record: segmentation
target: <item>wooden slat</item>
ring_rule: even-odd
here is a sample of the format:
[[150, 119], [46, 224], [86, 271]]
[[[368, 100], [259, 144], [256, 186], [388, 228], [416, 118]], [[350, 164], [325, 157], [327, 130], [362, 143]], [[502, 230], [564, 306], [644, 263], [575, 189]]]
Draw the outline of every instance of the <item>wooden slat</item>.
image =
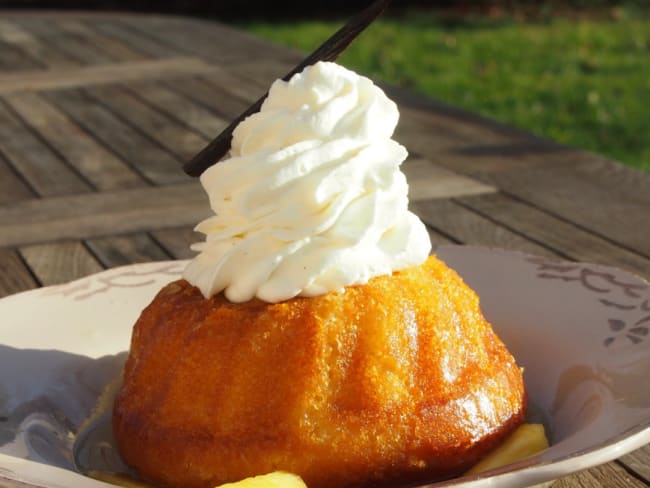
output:
[[395, 134], [395, 139], [406, 146], [408, 150], [447, 168], [489, 183], [485, 178], [493, 173], [518, 170], [533, 166], [543, 166], [548, 167], [555, 164], [572, 164], [584, 158], [583, 154], [577, 150], [563, 149], [550, 149], [531, 146], [531, 143], [523, 141], [501, 141], [473, 139], [454, 139], [454, 130], [448, 132], [421, 123], [411, 118], [408, 112], [401, 110], [401, 118]]
[[50, 21], [45, 17], [38, 18], [34, 17], [26, 17], [20, 20], [21, 26], [43, 42], [62, 52], [66, 55], [76, 60], [81, 64], [86, 65], [90, 65], [111, 63], [113, 60], [110, 56], [98, 50], [78, 36], [67, 32], [60, 28], [58, 24]]
[[426, 226], [427, 230], [432, 246], [432, 253], [434, 253], [439, 246], [447, 244], [453, 244], [457, 242], [447, 236], [444, 235], [429, 226]]
[[402, 170], [405, 174], [409, 183], [409, 200], [414, 201], [436, 198], [447, 198], [497, 192], [496, 188], [482, 183], [476, 180], [460, 175], [442, 167], [435, 165], [431, 162], [421, 158], [409, 158], [402, 165]]
[[35, 194], [24, 181], [6, 161], [0, 152], [0, 205], [33, 198]]
[[94, 50], [101, 52], [114, 61], [140, 61], [148, 58], [148, 57], [121, 41], [103, 34], [76, 19], [58, 21], [56, 27], [78, 38], [80, 42], [90, 44]]
[[41, 243], [69, 238], [87, 238], [152, 230], [170, 227], [193, 225], [211, 214], [205, 193], [197, 180], [183, 184], [116, 191], [23, 201], [0, 208], [0, 247], [20, 245], [31, 243]]
[[37, 283], [16, 251], [11, 249], [0, 248], [0, 297], [2, 297], [23, 291], [31, 289], [37, 286]]
[[492, 123], [486, 119], [477, 116], [457, 109], [452, 109], [425, 97], [421, 95], [414, 95], [391, 86], [382, 85], [387, 93], [396, 100], [400, 107], [400, 113], [413, 124], [429, 129], [430, 133], [435, 136], [439, 135], [452, 141], [463, 142], [473, 146], [484, 141], [490, 145], [507, 144], [524, 139], [528, 142], [549, 143], [548, 141], [538, 140], [529, 134], [513, 130], [509, 127], [500, 124]]
[[89, 185], [85, 182], [72, 170], [48, 147], [34, 134], [0, 101], [0, 151], [11, 165], [28, 181], [30, 185], [39, 195], [46, 196], [79, 193], [89, 191]]
[[188, 259], [193, 257], [197, 254], [190, 249], [190, 245], [203, 240], [203, 235], [194, 231], [192, 227], [180, 227], [178, 228], [163, 229], [152, 232], [153, 237], [170, 255], [177, 259]]
[[0, 40], [0, 71], [16, 71], [43, 68], [43, 64], [34, 60], [24, 52], [23, 52], [21, 48], [10, 44], [4, 41]]
[[296, 63], [294, 62], [278, 60], [277, 58], [266, 57], [259, 60], [253, 61], [246, 57], [242, 57], [237, 61], [228, 66], [228, 70], [238, 77], [244, 78], [252, 83], [256, 83], [262, 89], [262, 94], [267, 91], [271, 84], [277, 79], [282, 77], [292, 70]]
[[38, 95], [31, 93], [21, 93], [7, 96], [5, 101], [44, 139], [96, 188], [102, 190], [143, 186], [145, 181], [135, 171], [113, 153], [105, 148], [66, 116]]
[[646, 484], [631, 476], [621, 467], [612, 462], [598, 466], [571, 476], [563, 478], [553, 484], [551, 488], [646, 488]]
[[557, 257], [556, 253], [517, 234], [451, 201], [439, 199], [435, 200], [420, 201], [411, 203], [411, 208], [425, 223], [444, 235], [460, 243], [479, 245], [523, 251], [538, 255]]
[[20, 248], [20, 252], [34, 274], [42, 285], [47, 286], [67, 282], [101, 271], [102, 267], [83, 244], [78, 241], [61, 242], [33, 245]]
[[185, 125], [153, 108], [120, 87], [108, 86], [100, 86], [92, 88], [88, 88], [86, 92], [106, 106], [113, 112], [118, 114], [123, 119], [173, 154], [177, 156], [179, 160], [186, 161], [190, 159], [200, 151], [209, 142], [207, 138], [190, 129]]
[[[650, 192], [637, 192], [615, 187], [605, 179], [598, 181], [584, 168], [590, 165], [576, 165], [571, 167], [567, 166], [524, 168], [520, 170], [496, 173], [492, 175], [492, 180], [498, 187], [520, 198], [570, 221], [579, 223], [583, 227], [650, 258], [650, 219], [648, 215]], [[640, 173], [630, 170], [634, 174], [639, 175]]]
[[213, 68], [204, 62], [195, 58], [186, 57], [184, 58], [172, 58], [161, 60], [150, 60], [114, 63], [105, 65], [82, 67], [75, 69], [53, 69], [45, 71], [28, 71], [0, 75], [0, 95], [13, 92], [29, 90], [34, 91], [67, 88], [119, 82], [142, 79], [160, 79], [189, 74], [210, 73]]
[[529, 132], [478, 114], [421, 94], [411, 90], [379, 81], [378, 85], [405, 110], [413, 109], [420, 113], [424, 118], [430, 120], [443, 119], [443, 124], [437, 126], [446, 131], [444, 122], [448, 120], [453, 128], [457, 128], [462, 138], [479, 136], [479, 140], [484, 139], [480, 134], [489, 134], [488, 140], [494, 139], [494, 135], [504, 141], [527, 140], [532, 142], [534, 146], [545, 145], [557, 146], [557, 144], [549, 140], [533, 135]]
[[100, 16], [95, 16], [83, 20], [92, 28], [100, 32], [104, 35], [120, 41], [148, 57], [157, 58], [165, 58], [177, 56], [182, 53], [143, 34], [137, 32], [127, 26], [123, 25], [120, 20], [107, 18]]
[[212, 138], [223, 130], [230, 122], [226, 119], [217, 115], [185, 96], [180, 95], [159, 83], [149, 82], [132, 82], [125, 86], [127, 90], [168, 116], [179, 120], [207, 138]]
[[154, 240], [145, 233], [133, 234], [90, 239], [86, 241], [86, 243], [95, 256], [98, 258], [104, 267], [109, 268], [134, 263], [165, 260], [169, 259], [170, 255], [165, 252]]
[[[135, 17], [124, 17], [122, 21], [132, 29], [169, 46], [184, 52], [191, 52], [208, 59], [213, 60], [223, 65], [243, 58], [251, 60], [262, 60], [269, 57], [282, 60], [286, 60], [295, 64], [302, 59], [302, 55], [286, 47], [274, 45], [242, 30], [229, 27], [217, 22], [194, 19], [184, 19], [169, 17], [150, 17], [147, 22], [141, 22]], [[192, 33], [192, 44], [188, 43], [188, 30]]]
[[260, 98], [263, 94], [267, 92], [272, 81], [255, 79], [250, 79], [239, 76], [225, 68], [220, 68], [215, 66], [215, 70], [207, 74], [200, 76], [200, 79], [219, 91], [228, 93], [232, 96], [241, 100], [248, 104]]
[[650, 443], [642, 448], [620, 458], [619, 462], [626, 466], [627, 469], [637, 474], [637, 476], [645, 480], [648, 485], [650, 485]]
[[49, 68], [57, 67], [59, 68], [63, 67], [67, 68], [80, 65], [78, 62], [45, 44], [19, 25], [16, 21], [11, 21], [4, 19], [0, 19], [0, 39], [19, 48], [33, 59], [36, 59]]
[[498, 223], [526, 236], [534, 241], [542, 242], [547, 246], [572, 259], [597, 263], [620, 266], [630, 271], [650, 277], [650, 260], [639, 255], [626, 250], [576, 226], [502, 194], [475, 196], [460, 199], [461, 203]]
[[388, 95], [397, 102], [401, 113], [400, 123], [396, 132], [396, 138], [411, 150], [435, 162], [467, 175], [477, 177], [499, 171], [511, 170], [531, 166], [565, 165], [592, 158], [588, 153], [564, 146], [543, 138], [535, 136], [520, 130], [442, 103], [422, 95], [412, 93], [398, 87], [382, 85]]
[[511, 134], [496, 124], [486, 124], [482, 127], [469, 116], [467, 120], [448, 118], [443, 114], [428, 113], [424, 110], [402, 105], [398, 102], [401, 114], [400, 122], [397, 128], [395, 138], [402, 143], [410, 150], [440, 165], [490, 184], [494, 184], [493, 176], [535, 167], [548, 168], [574, 166], [583, 163], [590, 163], [602, 158], [592, 154], [529, 135], [522, 135], [515, 131]]
[[137, 128], [130, 125], [110, 111], [104, 105], [81, 90], [74, 89], [47, 93], [46, 98], [60, 108], [78, 124], [127, 162], [150, 182], [157, 184], [166, 184], [187, 181], [188, 177], [182, 170], [182, 162], [148, 138], [142, 135]]
[[235, 96], [227, 91], [210, 84], [201, 79], [194, 78], [187, 78], [179, 79], [165, 83], [169, 87], [202, 105], [212, 111], [219, 116], [224, 118], [230, 121], [241, 113], [254, 101], [253, 97], [249, 100], [244, 100]]
[[577, 165], [570, 169], [566, 168], [564, 171], [575, 172], [576, 176], [587, 184], [606, 190], [609, 195], [650, 207], [650, 179], [646, 172], [594, 155], [591, 160]]

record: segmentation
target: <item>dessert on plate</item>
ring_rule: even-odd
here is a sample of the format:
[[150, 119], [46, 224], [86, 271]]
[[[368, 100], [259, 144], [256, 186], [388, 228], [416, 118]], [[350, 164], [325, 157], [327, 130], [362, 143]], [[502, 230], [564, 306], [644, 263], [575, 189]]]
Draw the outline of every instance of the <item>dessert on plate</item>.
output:
[[116, 399], [113, 421], [115, 437], [122, 456], [144, 479], [170, 487], [204, 488], [278, 470], [297, 473], [310, 488], [388, 486], [443, 479], [462, 473], [490, 451], [524, 421], [526, 401], [521, 371], [480, 311], [478, 297], [453, 270], [429, 253], [431, 246], [424, 224], [408, 210], [408, 186], [400, 168], [407, 151], [391, 138], [399, 117], [396, 105], [371, 81], [331, 62], [312, 65], [287, 82], [275, 81], [260, 112], [244, 120], [235, 130], [229, 159], [212, 166], [200, 177], [215, 215], [196, 226], [207, 238], [195, 247], [199, 254], [189, 264], [182, 279], [164, 287], [135, 323], [123, 385]]

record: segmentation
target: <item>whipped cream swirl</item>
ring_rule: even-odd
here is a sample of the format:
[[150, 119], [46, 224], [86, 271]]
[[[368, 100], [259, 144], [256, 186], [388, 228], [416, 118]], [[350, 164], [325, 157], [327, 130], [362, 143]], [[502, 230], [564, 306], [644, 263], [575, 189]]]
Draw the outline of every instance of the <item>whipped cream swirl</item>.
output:
[[406, 149], [391, 138], [399, 117], [396, 105], [370, 80], [333, 63], [319, 62], [291, 78], [289, 82], [278, 80], [273, 84], [260, 112], [245, 119], [234, 132], [230, 157], [206, 170], [200, 178], [216, 215], [201, 222], [195, 229], [207, 235], [205, 241], [191, 247], [200, 253], [187, 266], [183, 276], [207, 297], [223, 291], [231, 302], [243, 302], [255, 297], [268, 302], [277, 302], [297, 296], [315, 296], [366, 282], [371, 278], [422, 263], [430, 252], [431, 246], [427, 231], [418, 217], [408, 211], [408, 184], [399, 167], [407, 155]]

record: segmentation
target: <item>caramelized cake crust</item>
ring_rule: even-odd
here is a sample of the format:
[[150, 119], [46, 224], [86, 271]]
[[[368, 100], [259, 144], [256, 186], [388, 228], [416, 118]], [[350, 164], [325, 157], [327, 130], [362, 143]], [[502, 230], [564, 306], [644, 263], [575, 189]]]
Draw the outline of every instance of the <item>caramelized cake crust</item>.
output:
[[134, 327], [131, 349], [114, 412], [114, 432], [122, 457], [147, 479], [172, 487], [202, 488], [282, 469], [301, 475], [310, 488], [376, 486], [451, 477], [467, 469], [524, 420], [525, 394], [520, 369], [481, 313], [477, 296], [454, 271], [432, 256], [424, 264], [335, 293], [309, 298], [296, 298], [275, 304], [255, 300], [233, 304], [220, 295], [206, 300], [197, 289], [181, 279], [166, 286], [144, 311]]

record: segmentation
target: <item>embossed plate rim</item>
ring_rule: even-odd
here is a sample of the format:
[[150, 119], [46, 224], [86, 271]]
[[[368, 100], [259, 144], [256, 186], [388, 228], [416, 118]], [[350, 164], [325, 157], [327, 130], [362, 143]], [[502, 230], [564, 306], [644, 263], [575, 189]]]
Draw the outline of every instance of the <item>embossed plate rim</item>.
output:
[[[650, 404], [643, 405], [641, 421], [618, 433], [579, 449], [553, 455], [554, 446], [540, 455], [482, 474], [437, 483], [427, 486], [473, 488], [495, 485], [514, 488], [536, 484], [609, 461], [650, 442]], [[148, 291], [139, 298], [141, 307], [145, 305], [162, 284], [176, 277], [186, 261], [165, 261], [130, 265], [110, 269], [69, 283], [27, 291], [0, 300], [0, 315], [13, 302], [72, 303], [96, 300], [118, 301], [115, 285], [123, 290], [123, 294], [133, 296], [135, 287]], [[467, 270], [459, 269], [464, 266], [475, 267], [477, 262], [499, 266], [501, 262], [512, 262], [540, 273], [553, 274], [553, 261], [519, 252], [473, 246], [448, 245], [437, 248], [437, 254], [452, 265], [467, 280]], [[110, 485], [81, 476], [76, 473], [26, 459], [0, 454], [0, 479], [12, 479], [37, 486], [59, 487], [106, 486]], [[555, 277], [548, 278], [532, 277], [532, 281], [566, 288], [577, 297], [578, 289], [586, 296], [600, 297], [605, 292], [584, 289], [575, 278], [582, 272], [588, 279], [604, 279], [582, 269], [610, 274], [616, 283], [640, 284], [640, 288], [632, 288], [632, 292], [650, 298], [650, 286], [648, 282], [628, 272], [609, 267], [585, 263], [559, 262]], [[632, 340], [621, 334], [621, 323], [613, 323], [618, 333], [610, 342], [606, 334], [614, 334], [605, 322], [594, 325], [603, 328], [592, 347], [614, 352], [633, 347]], [[0, 342], [4, 343], [4, 332], [12, 330], [11, 319], [0, 322]], [[642, 360], [646, 359], [650, 350], [650, 337], [641, 338]], [[587, 281], [587, 288], [604, 289], [600, 282]], [[622, 291], [619, 296], [628, 296]], [[619, 306], [630, 306], [619, 302]], [[478, 277], [481, 272], [474, 271]]]

